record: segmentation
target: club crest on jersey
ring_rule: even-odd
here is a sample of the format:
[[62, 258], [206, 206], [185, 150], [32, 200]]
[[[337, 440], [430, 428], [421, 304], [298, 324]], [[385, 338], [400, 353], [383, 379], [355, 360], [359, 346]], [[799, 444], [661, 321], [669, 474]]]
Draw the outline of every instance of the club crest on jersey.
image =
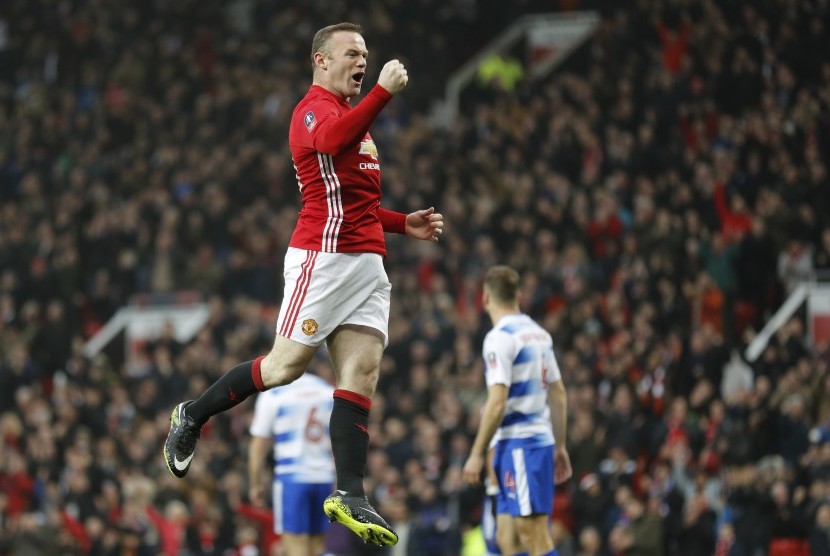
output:
[[505, 470], [503, 476], [502, 485], [508, 492], [508, 497], [512, 498], [516, 498], [516, 487], [515, 478], [509, 470]]
[[316, 121], [314, 113], [310, 111], [305, 114], [304, 119], [304, 123], [308, 131], [311, 132], [316, 125]]
[[313, 319], [307, 319], [302, 322], [301, 329], [306, 335], [311, 336], [315, 334], [318, 330], [318, 323]]
[[487, 357], [487, 362], [489, 367], [494, 368], [498, 367], [498, 361], [495, 352], [488, 352]]
[[374, 142], [370, 139], [365, 139], [361, 141], [360, 147], [359, 154], [367, 154], [374, 160], [378, 160], [378, 153], [377, 148]]

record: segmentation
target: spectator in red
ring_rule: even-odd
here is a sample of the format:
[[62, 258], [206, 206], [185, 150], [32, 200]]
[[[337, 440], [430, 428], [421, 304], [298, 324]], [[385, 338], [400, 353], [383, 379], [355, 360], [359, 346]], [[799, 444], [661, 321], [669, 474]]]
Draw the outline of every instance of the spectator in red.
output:
[[176, 500], [172, 500], [165, 506], [163, 514], [150, 505], [146, 509], [148, 517], [158, 530], [160, 538], [160, 554], [164, 556], [177, 556], [185, 546], [185, 535], [189, 520], [189, 510], [183, 502]]
[[27, 510], [36, 484], [34, 478], [27, 473], [25, 460], [20, 453], [10, 448], [0, 459], [0, 490], [7, 495], [7, 501], [4, 512], [10, 519]]
[[720, 222], [722, 235], [727, 242], [736, 242], [742, 240], [752, 229], [752, 216], [746, 201], [739, 193], [728, 194], [723, 181], [716, 181], [713, 199]]
[[662, 57], [664, 68], [674, 76], [681, 72], [687, 54], [690, 30], [690, 25], [685, 19], [679, 22], [676, 28], [668, 25], [663, 19], [657, 21], [656, 28], [662, 47]]
[[808, 528], [805, 518], [802, 514], [798, 505], [794, 503], [789, 486], [784, 480], [778, 480], [771, 485], [770, 492], [774, 507], [771, 531], [770, 556], [809, 556], [810, 551], [809, 544], [807, 540]]
[[608, 243], [612, 242], [617, 246], [615, 251], [619, 249], [624, 228], [622, 221], [618, 215], [617, 201], [610, 195], [604, 194], [597, 198], [593, 217], [588, 225], [587, 232], [591, 240], [593, 258], [601, 259], [607, 255]]

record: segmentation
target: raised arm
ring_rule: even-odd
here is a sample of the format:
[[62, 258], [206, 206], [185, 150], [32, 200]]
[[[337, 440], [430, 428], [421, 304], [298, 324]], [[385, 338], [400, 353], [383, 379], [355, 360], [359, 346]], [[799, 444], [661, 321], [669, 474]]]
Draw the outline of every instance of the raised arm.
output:
[[341, 117], [333, 115], [321, 119], [317, 124], [318, 128], [313, 137], [313, 146], [316, 151], [326, 154], [337, 155], [347, 148], [354, 145], [364, 137], [377, 116], [393, 96], [380, 85], [376, 85], [363, 100]]
[[356, 143], [365, 136], [376, 117], [393, 96], [403, 90], [408, 82], [407, 71], [399, 60], [391, 60], [384, 65], [378, 78], [378, 82], [361, 102], [341, 117], [331, 117], [322, 119], [318, 124], [319, 128], [314, 135], [314, 147], [317, 151], [327, 154], [336, 155]]

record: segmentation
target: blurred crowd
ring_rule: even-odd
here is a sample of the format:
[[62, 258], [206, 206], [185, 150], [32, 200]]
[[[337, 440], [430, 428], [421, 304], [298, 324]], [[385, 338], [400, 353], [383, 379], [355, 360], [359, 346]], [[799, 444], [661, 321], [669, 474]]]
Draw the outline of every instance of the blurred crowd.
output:
[[[473, 0], [347, 3], [250, 0], [155, 2], [6, 0], [0, 11], [0, 554], [200, 555], [278, 553], [267, 510], [246, 501], [245, 470], [251, 403], [209, 421], [187, 480], [175, 480], [164, 467], [161, 449], [173, 403], [197, 395], [223, 371], [270, 348], [281, 290], [282, 255], [295, 221], [298, 195], [286, 139], [290, 111], [310, 84], [309, 41], [317, 27], [345, 19], [362, 23], [370, 52], [370, 83], [385, 59], [400, 57], [408, 66], [412, 85], [383, 112], [372, 129], [383, 165], [385, 207], [405, 212], [433, 204], [446, 216], [445, 236], [439, 245], [417, 245], [390, 235], [387, 268], [394, 288], [390, 338], [372, 411], [367, 491], [402, 535], [394, 554], [477, 554], [482, 493], [462, 486], [461, 471], [485, 395], [479, 345], [489, 325], [478, 301], [483, 270], [500, 262], [522, 271], [523, 309], [551, 331], [569, 394], [569, 445], [575, 477], [557, 490], [553, 527], [561, 556], [830, 555], [830, 346], [808, 342], [806, 317], [799, 311], [775, 334], [757, 361], [746, 361], [743, 349], [796, 286], [830, 270], [830, 60], [830, 2], [819, 0], [477, 2]], [[466, 91], [459, 116], [447, 132], [432, 128], [426, 116], [448, 73], [515, 15], [554, 8], [596, 8], [603, 15], [599, 33], [552, 76], [538, 83], [524, 76], [507, 92], [497, 79]], [[142, 349], [149, 364], [129, 368], [107, 351], [88, 359], [81, 347], [134, 294], [163, 294], [195, 290], [209, 303], [212, 316], [192, 341], [179, 344], [168, 327]], [[332, 554], [369, 554], [346, 530], [333, 529], [328, 540]], [[326, 376], [332, 372], [322, 353], [314, 368]]]

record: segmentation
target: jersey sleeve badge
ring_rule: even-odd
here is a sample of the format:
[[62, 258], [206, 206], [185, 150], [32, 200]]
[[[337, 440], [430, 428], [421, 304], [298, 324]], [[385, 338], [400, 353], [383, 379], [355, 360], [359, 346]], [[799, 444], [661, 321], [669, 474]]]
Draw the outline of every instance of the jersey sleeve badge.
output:
[[498, 366], [498, 360], [496, 354], [493, 352], [489, 352], [487, 355], [487, 362], [489, 367], [492, 368], [497, 368]]
[[316, 119], [313, 111], [310, 111], [305, 114], [304, 119], [304, 124], [310, 134], [316, 125]]

